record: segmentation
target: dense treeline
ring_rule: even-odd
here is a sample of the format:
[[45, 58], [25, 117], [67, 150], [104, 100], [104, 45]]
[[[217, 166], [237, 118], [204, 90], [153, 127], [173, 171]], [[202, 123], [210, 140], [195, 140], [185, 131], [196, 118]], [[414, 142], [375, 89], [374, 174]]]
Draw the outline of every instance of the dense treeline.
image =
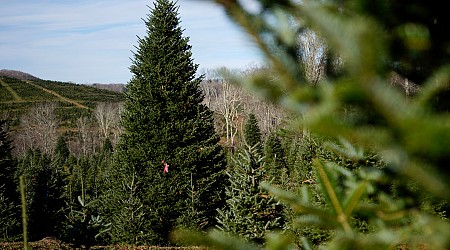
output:
[[[26, 187], [26, 192], [29, 228], [28, 229], [30, 240], [39, 240], [45, 237], [52, 236], [74, 243], [91, 244], [95, 243], [95, 237], [100, 231], [91, 229], [101, 222], [92, 217], [99, 215], [91, 210], [96, 207], [92, 205], [99, 195], [99, 188], [104, 180], [101, 176], [106, 173], [112, 151], [111, 142], [105, 141], [104, 146], [100, 152], [93, 154], [88, 158], [84, 157], [76, 158], [70, 153], [64, 138], [60, 137], [52, 154], [46, 154], [37, 149], [31, 149], [13, 163], [10, 159], [8, 163], [9, 175], [2, 176], [2, 180], [7, 180], [2, 187], [2, 193], [2, 207], [0, 212], [2, 216], [2, 237], [3, 241], [19, 240], [21, 236], [20, 214], [17, 176], [24, 176]], [[2, 165], [7, 164], [5, 156], [2, 151]], [[5, 146], [11, 147], [10, 142], [2, 140]], [[11, 148], [9, 148], [9, 156], [11, 153]], [[15, 170], [10, 168], [15, 165]]]
[[[66, 141], [67, 137], [60, 136], [54, 146], [54, 151], [50, 154], [45, 154], [39, 148], [31, 149], [15, 159], [8, 157], [9, 166], [16, 166], [9, 178], [12, 182], [8, 187], [13, 190], [7, 200], [4, 204], [9, 205], [1, 210], [8, 227], [4, 226], [2, 238], [7, 241], [17, 240], [21, 238], [20, 214], [17, 187], [17, 177], [23, 175], [26, 181], [29, 218], [29, 240], [39, 240], [49, 235], [67, 242], [86, 245], [105, 244], [120, 242], [155, 244], [169, 244], [162, 242], [152, 242], [127, 238], [133, 228], [127, 226], [130, 222], [129, 214], [125, 214], [113, 220], [117, 225], [119, 219], [123, 221], [122, 228], [118, 230], [105, 216], [107, 208], [103, 199], [111, 194], [111, 186], [114, 182], [111, 175], [115, 176], [114, 151], [110, 140], [106, 139], [99, 149], [77, 157], [70, 151]], [[279, 130], [270, 135], [265, 142], [261, 139], [252, 146], [244, 143], [232, 152], [227, 153], [231, 160], [226, 172], [230, 182], [229, 190], [225, 194], [226, 204], [221, 205], [216, 224], [221, 229], [241, 235], [250, 240], [261, 242], [269, 230], [290, 229], [290, 224], [294, 218], [290, 209], [275, 201], [259, 188], [259, 182], [268, 181], [290, 190], [296, 190], [305, 185], [314, 185], [315, 178], [311, 165], [313, 159], [317, 157], [343, 163], [351, 169], [353, 162], [347, 162], [339, 156], [329, 153], [320, 145], [323, 141], [310, 135], [294, 134], [286, 130]], [[313, 228], [307, 228], [294, 232], [300, 236], [307, 236], [317, 244], [328, 238], [329, 232]], [[136, 217], [141, 219], [144, 213], [139, 205], [130, 201]], [[382, 163], [368, 157], [367, 166], [383, 167]], [[259, 125], [250, 118], [245, 126], [255, 128]], [[249, 141], [254, 139], [254, 134], [248, 130], [244, 137]], [[120, 232], [121, 238], [111, 238], [111, 230]], [[198, 218], [202, 224], [201, 215], [194, 211], [191, 218]], [[324, 203], [316, 192], [317, 205]], [[167, 235], [169, 231], [161, 229], [160, 234]], [[11, 146], [11, 142], [5, 138], [5, 145]], [[130, 181], [127, 185], [133, 184], [132, 175]]]

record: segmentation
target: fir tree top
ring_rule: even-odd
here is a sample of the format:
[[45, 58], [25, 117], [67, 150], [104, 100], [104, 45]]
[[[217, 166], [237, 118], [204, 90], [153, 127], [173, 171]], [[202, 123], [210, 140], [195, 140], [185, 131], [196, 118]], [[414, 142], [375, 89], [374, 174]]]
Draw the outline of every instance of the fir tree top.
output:
[[257, 150], [260, 155], [262, 150], [261, 139], [261, 134], [255, 114], [251, 113], [250, 113], [247, 118], [244, 128], [244, 137], [247, 144], [252, 147], [256, 145], [257, 145]]
[[54, 153], [55, 156], [58, 155], [64, 160], [65, 160], [69, 157], [70, 153], [70, 152], [64, 137], [63, 136], [59, 136], [61, 137], [58, 137], [57, 142], [55, 146]]
[[198, 65], [193, 63], [191, 50], [192, 46], [188, 44], [189, 38], [183, 36], [183, 30], [180, 26], [181, 21], [179, 17], [178, 8], [174, 2], [166, 0], [156, 0], [146, 20], [144, 20], [147, 27], [147, 35], [143, 38], [139, 38], [136, 52], [130, 70], [133, 74], [133, 78], [128, 85], [130, 98], [137, 98], [142, 97], [141, 91], [149, 92], [155, 101], [170, 100], [184, 96], [190, 96], [194, 102], [199, 103], [202, 101], [203, 97], [197, 87], [201, 81], [201, 77], [195, 77]]
[[[203, 100], [203, 95], [199, 87], [202, 77], [195, 76], [198, 65], [193, 63], [191, 47], [188, 43], [189, 38], [183, 36], [183, 30], [180, 26], [180, 21], [177, 7], [174, 2], [166, 0], [157, 0], [146, 19], [147, 33], [144, 38], [138, 38], [138, 44], [130, 70], [133, 75], [128, 85], [129, 92], [121, 122], [124, 128], [126, 144], [142, 146], [151, 141], [152, 146], [159, 149], [151, 155], [165, 154], [175, 148], [182, 147], [204, 141], [208, 138], [214, 138], [210, 143], [216, 143], [218, 139], [214, 129], [212, 113], [205, 105], [201, 104]], [[164, 159], [153, 159], [158, 162]]]

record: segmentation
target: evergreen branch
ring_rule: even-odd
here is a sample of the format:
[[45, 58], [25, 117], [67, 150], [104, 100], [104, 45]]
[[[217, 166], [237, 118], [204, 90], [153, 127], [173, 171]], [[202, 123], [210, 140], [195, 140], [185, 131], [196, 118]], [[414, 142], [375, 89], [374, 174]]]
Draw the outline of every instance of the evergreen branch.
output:
[[26, 193], [25, 191], [26, 187], [23, 174], [19, 177], [20, 187], [21, 200], [22, 208], [22, 214], [23, 234], [23, 239], [24, 249], [27, 250], [29, 249], [28, 242], [28, 219], [27, 208]]
[[324, 168], [322, 164], [319, 159], [314, 159], [313, 164], [315, 167], [319, 178], [324, 188], [324, 194], [330, 199], [332, 207], [333, 207], [336, 214], [336, 218], [338, 222], [342, 225], [343, 229], [348, 233], [352, 233], [352, 230], [347, 219], [347, 217], [336, 193], [336, 189], [330, 179], [327, 172]]
[[416, 102], [421, 106], [425, 106], [432, 101], [433, 97], [434, 99], [438, 93], [447, 88], [449, 88], [450, 80], [450, 65], [445, 65], [439, 69], [425, 82], [424, 86], [419, 93], [418, 97]]
[[341, 137], [338, 139], [342, 146], [329, 142], [325, 142], [325, 147], [329, 148], [332, 151], [340, 155], [342, 155], [356, 162], [361, 160], [364, 159], [364, 153], [362, 148], [355, 148], [350, 142], [345, 139]]
[[307, 226], [308, 225], [316, 226], [320, 228], [329, 229], [331, 229], [340, 226], [339, 222], [334, 219], [328, 220], [326, 220], [316, 215], [312, 215], [308, 214], [306, 215], [302, 215], [298, 217], [293, 220], [293, 225], [298, 228]]
[[[450, 195], [450, 192], [446, 183], [441, 178], [433, 169], [430, 165], [426, 165], [418, 160], [414, 161], [408, 158], [404, 152], [393, 149], [381, 152], [383, 156], [387, 161], [391, 163], [391, 168], [409, 177], [422, 185], [426, 189], [438, 196], [449, 199]], [[439, 135], [436, 134], [434, 137], [441, 136], [441, 138], [445, 138], [445, 133], [449, 133], [444, 131]], [[420, 131], [425, 134], [428, 132], [423, 129]], [[423, 137], [426, 138], [430, 138], [431, 135]], [[425, 148], [424, 144], [420, 144], [424, 147]], [[435, 130], [437, 129], [435, 126]]]
[[347, 217], [350, 217], [353, 211], [360, 201], [361, 197], [363, 196], [367, 189], [368, 184], [370, 184], [366, 181], [361, 182], [356, 188], [354, 188], [352, 193], [348, 197], [348, 198], [344, 203], [344, 212]]
[[308, 240], [307, 238], [303, 237], [301, 238], [302, 246], [305, 250], [311, 250], [315, 249], [311, 246], [311, 244]]
[[273, 186], [266, 182], [262, 182], [260, 185], [262, 189], [266, 190], [277, 199], [285, 203], [290, 205], [296, 212], [303, 214], [312, 214], [317, 216], [327, 221], [335, 221], [334, 215], [333, 217], [325, 210], [316, 207], [309, 202], [305, 204], [304, 200], [299, 200], [297, 195], [279, 188]]

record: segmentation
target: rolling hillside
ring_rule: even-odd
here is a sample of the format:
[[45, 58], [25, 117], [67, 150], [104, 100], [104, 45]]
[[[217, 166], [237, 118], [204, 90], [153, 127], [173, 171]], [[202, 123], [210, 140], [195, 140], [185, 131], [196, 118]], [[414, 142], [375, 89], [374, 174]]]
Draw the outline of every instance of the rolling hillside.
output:
[[47, 103], [49, 102], [56, 103], [58, 107], [57, 114], [61, 120], [68, 125], [73, 122], [72, 120], [80, 116], [89, 114], [95, 107], [97, 102], [122, 102], [124, 99], [124, 94], [87, 85], [83, 85], [71, 83], [43, 80], [26, 73], [18, 71], [6, 70], [0, 70], [0, 118], [5, 117], [16, 119], [28, 111], [30, 107], [39, 103]]

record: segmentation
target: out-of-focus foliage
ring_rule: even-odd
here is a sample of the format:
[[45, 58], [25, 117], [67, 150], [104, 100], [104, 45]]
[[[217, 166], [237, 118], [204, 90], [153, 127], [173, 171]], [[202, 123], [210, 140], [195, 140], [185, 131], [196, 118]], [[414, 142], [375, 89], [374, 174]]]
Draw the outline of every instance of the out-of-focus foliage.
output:
[[[327, 148], [349, 160], [335, 162], [317, 158], [312, 159], [315, 180], [326, 205], [322, 207], [316, 207], [309, 197], [309, 192], [305, 186], [301, 194], [295, 194], [266, 184], [262, 186], [283, 202], [292, 206], [297, 215], [297, 227], [312, 225], [332, 230], [332, 236], [320, 247], [326, 249], [391, 249], [403, 247], [409, 248], [448, 249], [450, 245], [450, 226], [445, 219], [445, 213], [438, 213], [433, 205], [439, 198], [444, 204], [450, 200], [449, 184], [450, 176], [446, 168], [450, 162], [450, 118], [446, 110], [450, 108], [445, 97], [450, 84], [449, 35], [445, 27], [449, 22], [442, 3], [421, 1], [368, 1], [362, 0], [340, 1], [273, 1], [269, 0], [251, 1], [219, 0], [231, 18], [247, 32], [266, 56], [270, 69], [258, 72], [247, 77], [235, 77], [234, 81], [259, 91], [268, 100], [282, 105], [298, 117], [292, 124], [300, 131], [316, 133], [340, 140], [340, 144], [328, 144]], [[304, 52], [298, 41], [302, 34], [312, 31], [324, 41], [323, 51], [326, 55], [324, 76], [316, 83], [312, 84], [307, 79], [301, 58]], [[421, 86], [415, 95], [409, 97], [391, 85], [392, 71]], [[238, 241], [214, 232], [200, 241], [211, 243], [221, 250], [239, 245]], [[288, 249], [294, 240], [284, 236], [274, 236], [266, 242], [267, 249]], [[381, 168], [369, 167], [374, 157], [384, 160]], [[305, 237], [300, 244], [306, 249], [315, 248]], [[357, 168], [351, 171], [344, 167], [346, 161]], [[256, 247], [242, 244], [240, 249], [252, 249]]]

